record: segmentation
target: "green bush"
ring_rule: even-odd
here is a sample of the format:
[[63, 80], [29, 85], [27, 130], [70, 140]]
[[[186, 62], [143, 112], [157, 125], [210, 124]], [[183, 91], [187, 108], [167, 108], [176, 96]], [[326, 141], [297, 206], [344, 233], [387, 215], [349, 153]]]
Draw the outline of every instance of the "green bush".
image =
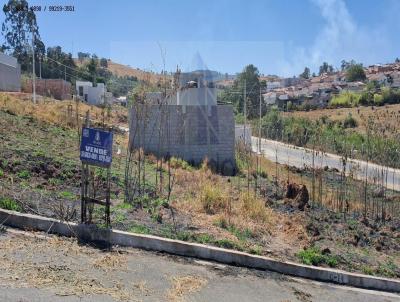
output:
[[384, 104], [384, 100], [382, 95], [378, 94], [374, 94], [374, 99], [373, 97], [374, 103], [375, 105], [380, 106]]
[[22, 211], [22, 210], [21, 206], [14, 200], [6, 197], [4, 198], [0, 198], [0, 208], [2, 208], [8, 210], [18, 211], [18, 212]]
[[357, 81], [362, 81], [366, 80], [366, 75], [363, 67], [362, 64], [351, 64], [346, 70], [346, 80], [350, 82]]
[[323, 254], [319, 248], [315, 247], [310, 247], [299, 252], [297, 255], [301, 262], [308, 265], [312, 265], [317, 266], [321, 264], [326, 264], [331, 267], [335, 267], [339, 264], [338, 263], [337, 257], [327, 254]]
[[330, 102], [330, 106], [334, 108], [341, 107], [353, 107], [358, 106], [360, 102], [361, 94], [356, 93], [352, 92], [345, 92], [340, 94], [333, 97]]
[[4, 173], [2, 169], [0, 169], [0, 177], [3, 177], [4, 175]]

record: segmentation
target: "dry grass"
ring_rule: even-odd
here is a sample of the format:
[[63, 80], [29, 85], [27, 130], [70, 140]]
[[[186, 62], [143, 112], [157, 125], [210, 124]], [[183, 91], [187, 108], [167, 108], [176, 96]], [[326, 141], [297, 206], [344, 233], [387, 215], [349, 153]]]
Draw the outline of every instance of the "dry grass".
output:
[[[153, 84], [163, 81], [163, 75], [142, 70], [125, 65], [114, 62], [110, 60], [107, 61], [108, 65], [107, 69], [114, 74], [121, 77], [126, 76], [133, 76], [137, 78], [138, 80], [143, 81], [148, 81]], [[80, 61], [78, 59], [74, 59], [75, 63], [78, 66], [82, 65]], [[83, 63], [83, 64], [88, 63], [86, 59]], [[167, 79], [171, 78], [167, 75]]]
[[93, 266], [98, 269], [101, 269], [107, 272], [113, 270], [122, 270], [127, 267], [126, 266], [127, 262], [127, 257], [124, 255], [118, 252], [111, 252], [98, 258], [93, 261]]
[[206, 182], [200, 187], [200, 191], [198, 193], [198, 199], [199, 203], [204, 211], [208, 214], [214, 214], [218, 213], [221, 209], [226, 209], [229, 196], [224, 191], [221, 187], [211, 183], [212, 182]]
[[207, 284], [207, 280], [199, 276], [192, 276], [188, 275], [190, 276], [173, 277], [171, 281], [172, 283], [172, 287], [167, 293], [167, 297], [168, 301], [185, 301], [184, 296], [198, 291]]
[[[113, 281], [111, 285], [105, 285], [91, 274], [86, 275], [84, 271], [88, 269], [84, 263], [95, 255], [95, 251], [83, 246], [79, 246], [71, 239], [61, 239], [57, 237], [46, 238], [44, 239], [36, 237], [19, 236], [1, 240], [0, 259], [0, 268], [2, 272], [0, 278], [4, 282], [8, 282], [14, 286], [18, 286], [23, 287], [28, 286], [38, 288], [51, 288], [57, 295], [66, 296], [74, 295], [79, 297], [97, 295], [107, 295], [118, 301], [135, 301], [133, 289], [126, 287], [119, 281]], [[115, 263], [121, 264], [121, 261], [108, 261], [101, 258], [101, 269], [105, 268], [107, 263], [111, 263], [111, 267], [115, 267]], [[78, 255], [79, 260], [75, 263], [70, 257], [72, 255]], [[51, 254], [50, 260], [39, 256]]]
[[374, 107], [370, 106], [366, 107], [346, 108], [328, 109], [322, 109], [310, 111], [298, 111], [281, 113], [285, 116], [301, 117], [313, 120], [317, 120], [326, 115], [331, 120], [338, 121], [342, 121], [351, 113], [352, 117], [357, 121], [358, 127], [355, 129], [365, 134], [366, 130], [366, 121], [371, 117], [378, 124], [382, 125], [382, 128], [386, 129], [386, 133], [395, 135], [397, 133], [398, 125], [398, 121], [400, 118], [400, 104], [395, 104], [391, 105], [387, 105], [379, 107]]
[[[5, 110], [16, 115], [25, 116], [30, 116], [39, 120], [53, 124], [66, 126], [70, 125], [76, 128], [76, 102], [66, 100], [64, 101], [59, 101], [49, 98], [43, 98], [36, 104], [30, 101], [30, 94], [0, 93], [0, 109]], [[128, 114], [126, 108], [114, 106], [109, 115], [107, 111], [95, 106], [91, 106], [83, 103], [79, 103], [78, 108], [78, 116], [81, 123], [87, 111], [89, 111], [91, 119], [96, 123], [102, 123], [103, 117], [106, 124], [126, 126], [127, 116]], [[69, 105], [72, 109], [72, 114], [68, 115], [68, 109]]]

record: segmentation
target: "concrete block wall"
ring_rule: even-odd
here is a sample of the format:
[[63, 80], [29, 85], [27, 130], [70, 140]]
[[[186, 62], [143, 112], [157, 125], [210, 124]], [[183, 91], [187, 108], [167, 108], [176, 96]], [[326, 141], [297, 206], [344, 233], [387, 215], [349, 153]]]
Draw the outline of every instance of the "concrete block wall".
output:
[[[39, 95], [52, 97], [59, 100], [71, 99], [71, 83], [66, 81], [62, 79], [35, 79], [36, 89], [36, 93]], [[32, 93], [32, 80], [28, 79], [23, 85], [22, 90], [27, 93]]]
[[142, 148], [147, 152], [152, 153], [158, 156], [166, 156], [168, 155], [181, 158], [194, 164], [200, 164], [206, 157], [217, 169], [226, 174], [230, 174], [234, 173], [235, 165], [235, 156], [234, 152], [235, 138], [235, 131], [233, 109], [231, 105], [210, 106], [153, 105], [138, 105], [133, 107], [131, 112], [130, 137], [130, 148]]
[[19, 92], [21, 91], [21, 77], [20, 66], [17, 64], [15, 67], [10, 65], [0, 63], [0, 91], [4, 91]]

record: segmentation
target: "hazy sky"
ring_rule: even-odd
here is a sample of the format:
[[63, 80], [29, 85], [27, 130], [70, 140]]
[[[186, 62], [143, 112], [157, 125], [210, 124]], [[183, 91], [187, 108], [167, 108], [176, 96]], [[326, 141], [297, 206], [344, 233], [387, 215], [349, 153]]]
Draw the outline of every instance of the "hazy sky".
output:
[[[101, 57], [110, 58], [114, 61], [143, 69], [159, 71], [163, 69], [163, 56], [168, 71], [173, 71], [178, 64], [185, 71], [205, 67], [223, 72], [235, 73], [241, 71], [245, 65], [251, 63], [257, 66], [261, 73], [288, 76], [298, 75], [307, 65], [315, 72], [324, 60], [338, 67], [342, 59], [352, 59], [367, 64], [389, 62], [400, 56], [400, 23], [398, 19], [400, 12], [400, 1], [394, 0], [268, 0], [261, 1], [251, 0], [240, 1], [230, 0], [163, 0], [56, 0], [30, 0], [28, 4], [46, 6], [57, 4], [74, 5], [76, 12], [44, 12], [36, 13], [42, 39], [47, 46], [61, 45], [63, 49], [76, 55], [78, 51], [94, 53]], [[1, 13], [0, 22], [5, 18]]]

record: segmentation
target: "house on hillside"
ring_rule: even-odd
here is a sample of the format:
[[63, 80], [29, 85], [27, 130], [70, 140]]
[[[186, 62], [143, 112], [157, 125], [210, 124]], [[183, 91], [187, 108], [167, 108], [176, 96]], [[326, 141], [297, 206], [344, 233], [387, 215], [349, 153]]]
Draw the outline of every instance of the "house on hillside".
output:
[[109, 91], [108, 93], [104, 83], [99, 83], [95, 86], [93, 86], [92, 82], [86, 81], [76, 81], [76, 94], [78, 98], [85, 102], [89, 104], [98, 106], [99, 105], [110, 104], [112, 101], [112, 95]]
[[21, 73], [20, 66], [18, 63], [16, 58], [0, 53], [0, 91], [6, 91], [17, 92], [21, 91]]

